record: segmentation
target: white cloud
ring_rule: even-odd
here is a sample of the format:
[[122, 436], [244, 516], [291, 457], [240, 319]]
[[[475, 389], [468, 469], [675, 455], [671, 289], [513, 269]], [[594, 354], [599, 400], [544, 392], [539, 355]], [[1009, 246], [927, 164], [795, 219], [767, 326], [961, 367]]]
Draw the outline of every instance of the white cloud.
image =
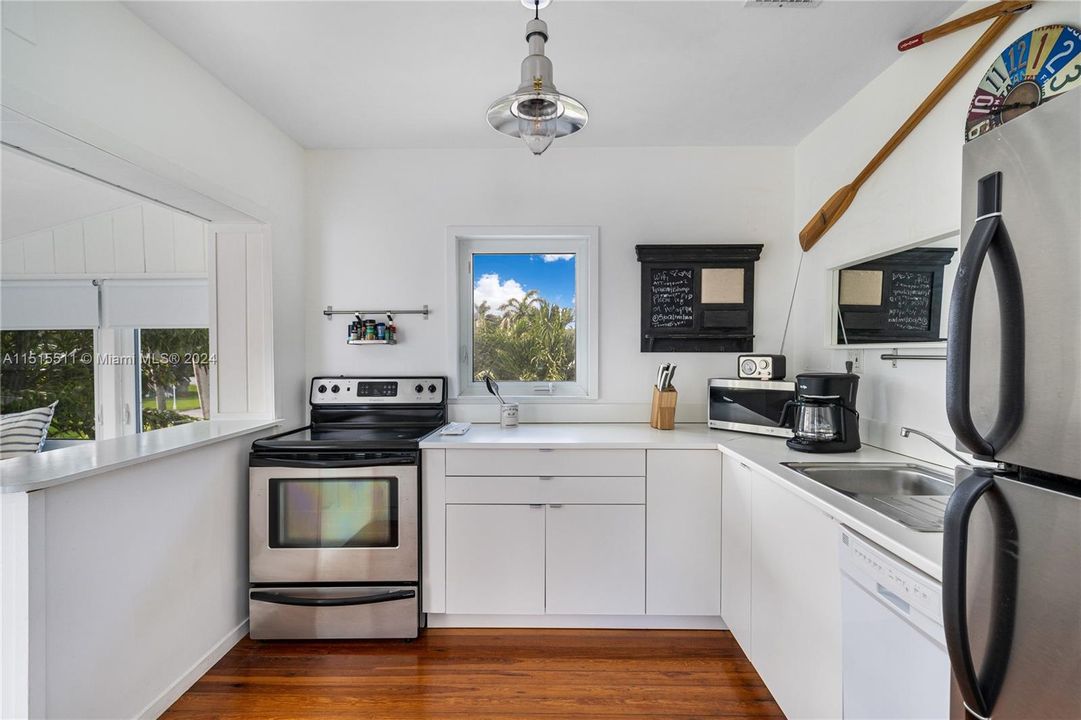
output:
[[561, 261], [570, 260], [574, 258], [574, 253], [570, 254], [544, 254], [543, 257], [544, 262], [548, 263]]
[[474, 296], [474, 305], [478, 305], [482, 302], [487, 302], [492, 312], [497, 312], [500, 306], [507, 303], [511, 298], [521, 300], [527, 293], [520, 283], [512, 278], [500, 283], [500, 276], [496, 273], [489, 273], [481, 276], [475, 283]]

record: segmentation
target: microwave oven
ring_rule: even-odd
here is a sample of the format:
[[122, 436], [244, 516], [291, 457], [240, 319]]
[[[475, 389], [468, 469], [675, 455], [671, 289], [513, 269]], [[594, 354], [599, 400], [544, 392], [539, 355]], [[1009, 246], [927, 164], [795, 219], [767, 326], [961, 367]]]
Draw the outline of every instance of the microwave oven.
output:
[[714, 378], [709, 381], [708, 392], [708, 425], [712, 428], [754, 433], [783, 437], [793, 437], [790, 421], [782, 427], [781, 422], [785, 405], [796, 398], [795, 381], [769, 381], [746, 379]]

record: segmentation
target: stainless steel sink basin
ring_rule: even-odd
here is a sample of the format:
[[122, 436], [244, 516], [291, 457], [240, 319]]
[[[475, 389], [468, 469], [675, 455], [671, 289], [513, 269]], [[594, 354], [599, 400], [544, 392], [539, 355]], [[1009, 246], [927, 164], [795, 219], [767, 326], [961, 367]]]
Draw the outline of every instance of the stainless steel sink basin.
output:
[[787, 462], [783, 465], [818, 483], [843, 494], [899, 523], [914, 530], [928, 532], [941, 532], [946, 503], [953, 490], [953, 478], [947, 473], [911, 463], [841, 463]]

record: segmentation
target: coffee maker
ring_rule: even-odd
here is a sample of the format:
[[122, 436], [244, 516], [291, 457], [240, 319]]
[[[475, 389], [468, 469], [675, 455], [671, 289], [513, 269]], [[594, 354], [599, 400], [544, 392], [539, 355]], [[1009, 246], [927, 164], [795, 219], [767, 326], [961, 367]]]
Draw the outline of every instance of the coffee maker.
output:
[[796, 397], [787, 403], [782, 414], [782, 425], [791, 418], [793, 435], [787, 442], [788, 447], [799, 451], [817, 453], [834, 453], [855, 451], [861, 447], [859, 435], [859, 415], [855, 408], [859, 378], [856, 374], [823, 372], [798, 374], [795, 379]]

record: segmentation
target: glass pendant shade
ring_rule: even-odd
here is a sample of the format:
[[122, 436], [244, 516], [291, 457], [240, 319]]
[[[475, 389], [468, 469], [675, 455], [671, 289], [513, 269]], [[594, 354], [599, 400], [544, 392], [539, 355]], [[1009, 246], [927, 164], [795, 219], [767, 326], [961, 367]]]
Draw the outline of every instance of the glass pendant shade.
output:
[[523, 60], [521, 70], [521, 84], [517, 91], [496, 100], [488, 109], [487, 118], [493, 129], [510, 136], [522, 138], [534, 155], [541, 155], [551, 144], [553, 139], [571, 134], [585, 126], [588, 116], [586, 109], [579, 101], [558, 91], [552, 81], [552, 63], [544, 54], [544, 45], [548, 38], [546, 23], [536, 18], [528, 22], [526, 38], [529, 45], [530, 54]]
[[556, 123], [554, 119], [535, 119], [519, 118], [518, 122], [519, 130], [519, 135], [534, 155], [540, 155], [551, 145], [556, 133]]

